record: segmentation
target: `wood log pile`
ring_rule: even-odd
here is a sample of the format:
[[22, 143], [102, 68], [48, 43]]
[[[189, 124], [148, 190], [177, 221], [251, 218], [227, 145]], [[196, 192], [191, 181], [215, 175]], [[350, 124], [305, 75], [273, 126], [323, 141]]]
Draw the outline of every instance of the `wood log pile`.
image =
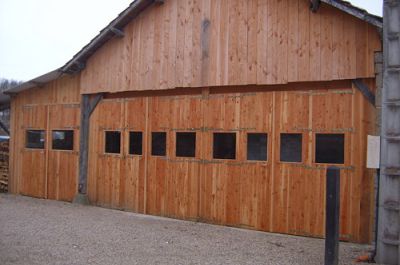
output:
[[4, 142], [0, 142], [0, 192], [8, 192], [8, 186], [9, 166], [9, 142], [7, 141], [2, 141]]

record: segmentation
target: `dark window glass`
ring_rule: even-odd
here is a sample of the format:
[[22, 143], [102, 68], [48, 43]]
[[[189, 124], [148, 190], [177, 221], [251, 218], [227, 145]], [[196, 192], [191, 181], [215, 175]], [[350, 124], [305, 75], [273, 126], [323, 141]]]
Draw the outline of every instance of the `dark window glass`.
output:
[[213, 158], [216, 159], [235, 159], [236, 157], [236, 134], [234, 133], [214, 133], [213, 136]]
[[344, 164], [344, 134], [316, 134], [316, 150], [315, 159], [316, 163], [342, 164]]
[[52, 131], [52, 149], [57, 150], [73, 150], [74, 131], [70, 130], [54, 130], [56, 131]]
[[164, 132], [152, 132], [152, 147], [151, 154], [154, 156], [166, 156], [166, 133]]
[[268, 135], [264, 133], [249, 133], [247, 139], [247, 160], [266, 161], [267, 159], [267, 149]]
[[281, 134], [280, 151], [280, 161], [285, 162], [301, 162], [302, 160], [302, 134]]
[[120, 154], [120, 150], [121, 134], [119, 131], [106, 131], [105, 134], [105, 153], [107, 153]]
[[195, 157], [196, 141], [196, 133], [190, 132], [177, 132], [176, 135], [176, 156], [179, 157]]
[[44, 149], [45, 145], [45, 131], [43, 130], [27, 130], [26, 133], [26, 148], [39, 149]]
[[129, 154], [136, 155], [142, 155], [142, 132], [130, 132], [129, 135], [129, 143], [130, 141], [129, 148]]

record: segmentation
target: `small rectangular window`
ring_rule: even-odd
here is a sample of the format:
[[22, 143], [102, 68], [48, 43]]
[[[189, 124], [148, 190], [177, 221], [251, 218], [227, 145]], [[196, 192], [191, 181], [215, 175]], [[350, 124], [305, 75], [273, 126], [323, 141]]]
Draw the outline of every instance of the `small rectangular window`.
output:
[[142, 155], [142, 138], [143, 140], [142, 132], [129, 132], [129, 154], [134, 155]]
[[151, 154], [154, 156], [166, 156], [166, 132], [152, 132], [152, 143]]
[[213, 136], [213, 158], [216, 159], [236, 159], [236, 133], [214, 133]]
[[27, 130], [26, 133], [26, 148], [37, 149], [44, 149], [45, 145], [45, 131], [43, 130]]
[[121, 132], [117, 131], [106, 131], [105, 134], [105, 153], [116, 154], [120, 154], [121, 140]]
[[192, 132], [177, 132], [176, 135], [176, 157], [195, 157], [196, 141], [196, 133]]
[[260, 161], [267, 161], [267, 149], [268, 135], [264, 133], [249, 133], [247, 136], [247, 160]]
[[57, 150], [73, 150], [74, 136], [74, 131], [70, 130], [56, 130], [52, 131], [52, 149]]
[[281, 134], [280, 145], [280, 161], [285, 162], [301, 162], [302, 160], [302, 134], [283, 133]]
[[345, 139], [344, 134], [316, 134], [316, 143], [315, 162], [317, 163], [340, 164], [344, 164], [344, 147]]

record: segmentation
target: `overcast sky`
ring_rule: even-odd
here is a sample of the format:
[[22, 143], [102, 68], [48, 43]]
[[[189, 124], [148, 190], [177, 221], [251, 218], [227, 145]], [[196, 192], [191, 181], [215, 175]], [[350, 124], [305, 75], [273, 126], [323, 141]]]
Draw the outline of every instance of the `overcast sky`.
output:
[[[15, 0], [0, 0], [0, 78], [5, 78], [26, 81], [61, 67], [113, 19], [129, 5], [134, 0]], [[353, 4], [363, 8], [374, 14], [382, 15], [382, 0], [350, 0]]]

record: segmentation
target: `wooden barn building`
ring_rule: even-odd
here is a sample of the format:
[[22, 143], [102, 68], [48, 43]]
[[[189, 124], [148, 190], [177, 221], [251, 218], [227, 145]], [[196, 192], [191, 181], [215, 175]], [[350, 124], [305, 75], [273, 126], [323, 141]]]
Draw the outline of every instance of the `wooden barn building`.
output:
[[10, 192], [41, 198], [71, 201], [77, 196], [87, 196], [91, 204], [140, 213], [290, 234], [320, 237], [324, 235], [324, 208], [326, 167], [335, 164], [341, 169], [341, 239], [353, 242], [371, 242], [374, 221], [374, 170], [366, 168], [367, 136], [377, 134], [376, 109], [373, 98], [377, 93], [375, 63], [376, 53], [382, 50], [381, 32], [382, 20], [341, 0], [136, 0], [64, 66], [10, 90], [11, 100]]

